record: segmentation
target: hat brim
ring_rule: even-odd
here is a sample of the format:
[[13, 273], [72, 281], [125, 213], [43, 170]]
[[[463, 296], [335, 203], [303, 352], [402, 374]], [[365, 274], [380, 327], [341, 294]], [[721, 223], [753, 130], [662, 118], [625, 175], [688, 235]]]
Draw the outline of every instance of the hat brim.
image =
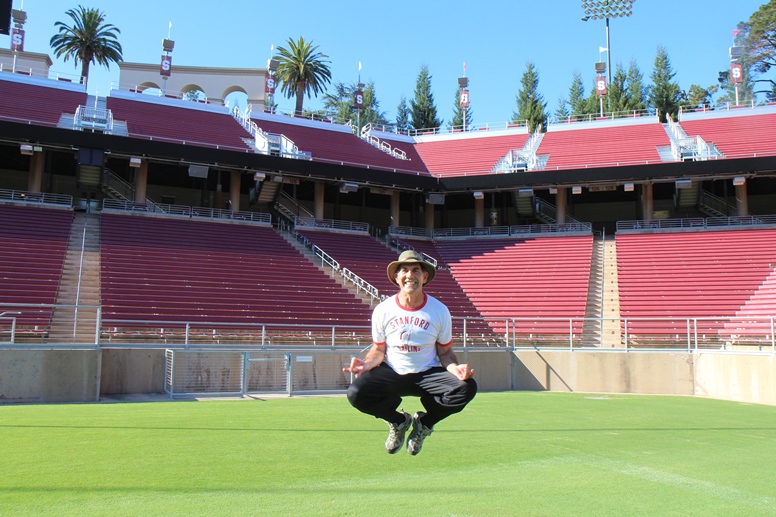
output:
[[396, 281], [395, 277], [397, 271], [402, 264], [418, 264], [428, 275], [428, 279], [424, 282], [424, 286], [433, 280], [437, 270], [430, 264], [428, 262], [415, 260], [406, 260], [404, 261], [394, 261], [389, 264], [387, 268], [387, 274], [389, 279], [395, 286], [399, 287], [399, 285]]

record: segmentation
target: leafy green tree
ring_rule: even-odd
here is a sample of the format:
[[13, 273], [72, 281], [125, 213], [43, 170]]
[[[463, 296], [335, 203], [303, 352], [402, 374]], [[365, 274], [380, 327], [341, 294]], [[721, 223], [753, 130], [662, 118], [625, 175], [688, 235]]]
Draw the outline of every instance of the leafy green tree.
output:
[[698, 85], [692, 84], [686, 94], [684, 99], [680, 102], [681, 106], [694, 109], [704, 106], [709, 106], [713, 105], [713, 95], [717, 92], [719, 88], [716, 84], [705, 88]]
[[353, 93], [355, 89], [354, 85], [347, 85], [341, 81], [333, 84], [334, 93], [328, 92], [323, 96], [323, 109], [330, 118], [335, 122], [341, 124], [345, 124], [353, 118]]
[[312, 110], [308, 109], [304, 109], [299, 116], [306, 119], [315, 120], [327, 120], [328, 116], [327, 112], [323, 109]]
[[435, 128], [442, 126], [442, 121], [437, 116], [437, 109], [434, 102], [434, 98], [431, 89], [431, 76], [427, 65], [423, 65], [419, 73], [416, 83], [414, 98], [410, 102], [411, 124], [414, 129]]
[[[776, 0], [770, 0], [759, 8], [750, 18], [747, 25], [747, 54], [755, 71], [760, 74], [767, 74], [776, 64]], [[772, 79], [758, 79], [758, 82], [766, 83], [768, 87], [761, 89], [771, 101], [776, 90], [776, 82]]]
[[397, 110], [396, 122], [395, 122], [397, 131], [401, 133], [405, 133], [411, 128], [410, 123], [410, 110], [407, 104], [406, 98], [402, 94]]
[[276, 76], [281, 88], [281, 92], [288, 98], [296, 97], [295, 113], [300, 115], [303, 111], [303, 102], [305, 93], [309, 97], [325, 91], [327, 85], [331, 80], [331, 72], [329, 66], [328, 56], [318, 51], [318, 47], [313, 45], [300, 36], [296, 43], [290, 37], [287, 42], [287, 47], [279, 47], [274, 57], [279, 63]]
[[69, 10], [64, 13], [72, 19], [72, 25], [59, 21], [54, 24], [59, 30], [50, 40], [50, 45], [56, 57], [63, 58], [65, 62], [72, 57], [76, 66], [81, 62], [81, 73], [85, 86], [88, 81], [90, 65], [94, 63], [104, 66], [109, 69], [111, 62], [123, 62], [122, 48], [117, 38], [121, 31], [112, 24], [105, 23], [105, 13], [95, 8], [86, 8], [80, 6]]
[[651, 77], [652, 81], [648, 95], [651, 106], [658, 110], [660, 123], [667, 123], [668, 117], [677, 120], [681, 91], [679, 85], [672, 81], [676, 74], [672, 69], [669, 57], [664, 47], [659, 46], [657, 52]]
[[376, 94], [374, 82], [367, 83], [363, 90], [363, 107], [359, 115], [355, 107], [355, 93], [358, 87], [356, 83], [346, 84], [339, 82], [334, 85], [335, 94], [327, 93], [324, 97], [324, 110], [334, 122], [344, 124], [349, 121], [360, 122], [359, 130], [369, 123], [383, 125], [387, 125], [388, 123], [385, 113], [379, 110], [379, 102], [376, 98]]
[[548, 114], [545, 111], [547, 104], [538, 90], [539, 78], [539, 74], [532, 62], [528, 62], [521, 79], [521, 86], [516, 97], [517, 111], [513, 112], [512, 123], [516, 124], [527, 120], [529, 132], [533, 133], [538, 130], [542, 131], [546, 131]]
[[464, 128], [470, 129], [473, 123], [473, 111], [470, 105], [465, 111], [460, 105], [460, 94], [461, 90], [459, 87], [455, 92], [453, 115], [452, 121], [448, 124], [448, 128], [454, 130], [460, 130]]
[[[203, 92], [199, 90], [194, 89], [184, 93], [183, 100], [189, 101], [196, 102], [200, 100], [204, 100], [205, 96]], [[236, 102], [235, 105], [239, 107], [239, 103]]]

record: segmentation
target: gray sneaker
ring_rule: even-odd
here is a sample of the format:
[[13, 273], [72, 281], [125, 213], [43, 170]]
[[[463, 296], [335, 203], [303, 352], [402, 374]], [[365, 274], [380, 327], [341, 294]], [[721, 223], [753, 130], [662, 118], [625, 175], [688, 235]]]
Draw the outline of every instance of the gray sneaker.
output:
[[388, 453], [393, 454], [397, 452], [404, 444], [405, 435], [412, 421], [412, 416], [400, 409], [401, 414], [406, 418], [403, 424], [397, 424], [388, 422], [389, 430], [389, 434], [385, 443], [385, 447]]
[[420, 420], [425, 414], [424, 412], [418, 412], [414, 415], [413, 422], [413, 428], [407, 441], [407, 451], [412, 455], [417, 455], [421, 449], [425, 438], [429, 436], [433, 431], [433, 427], [427, 427], [422, 424]]

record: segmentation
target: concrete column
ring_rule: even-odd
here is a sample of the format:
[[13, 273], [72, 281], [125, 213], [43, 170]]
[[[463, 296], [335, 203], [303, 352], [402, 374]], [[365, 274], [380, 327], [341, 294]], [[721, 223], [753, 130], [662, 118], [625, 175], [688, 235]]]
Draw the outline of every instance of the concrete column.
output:
[[241, 179], [242, 173], [238, 171], [232, 171], [230, 175], [230, 200], [231, 202], [230, 207], [232, 211], [239, 211], [240, 207], [241, 189], [240, 191], [241, 183]]
[[435, 205], [426, 202], [425, 207], [425, 228], [429, 230], [433, 230], [434, 228]]
[[314, 184], [314, 217], [317, 219], [324, 219], [324, 208], [325, 204], [324, 185], [322, 181], [316, 181]]
[[568, 188], [558, 187], [556, 195], [556, 224], [566, 224], [567, 199], [568, 193]]
[[45, 156], [43, 152], [34, 152], [31, 157], [28, 178], [28, 184], [27, 191], [38, 193], [42, 192], [43, 174], [45, 160]]
[[735, 187], [737, 214], [740, 217], [745, 217], [749, 215], [748, 210], [748, 196], [746, 186], [746, 184], [734, 186]]
[[220, 182], [220, 177], [219, 182], [216, 186], [216, 191], [214, 197], [214, 201], [213, 208], [220, 209], [231, 209], [231, 201], [226, 207], [224, 204], [222, 186]]
[[654, 210], [653, 195], [653, 185], [650, 183], [644, 183], [642, 186], [642, 211], [643, 209], [642, 218], [644, 220], [652, 220]]
[[135, 168], [135, 202], [141, 203], [145, 203], [147, 195], [147, 187], [148, 165], [147, 160], [141, 159], [140, 167]]
[[390, 225], [396, 227], [400, 226], [400, 191], [392, 191], [391, 195], [390, 208]]
[[474, 218], [474, 227], [481, 228], [485, 226], [484, 221], [484, 197], [479, 199], [475, 198], [474, 205], [474, 211], [475, 209]]

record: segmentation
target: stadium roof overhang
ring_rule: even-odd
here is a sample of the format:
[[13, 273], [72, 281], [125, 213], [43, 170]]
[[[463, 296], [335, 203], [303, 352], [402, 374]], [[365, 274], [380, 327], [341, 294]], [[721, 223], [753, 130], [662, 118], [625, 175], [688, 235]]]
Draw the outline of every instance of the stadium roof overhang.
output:
[[736, 176], [776, 176], [776, 156], [701, 161], [671, 162], [643, 165], [592, 168], [549, 171], [534, 171], [486, 175], [453, 177], [440, 180], [441, 191], [449, 193], [475, 191], [494, 191], [513, 190], [525, 187], [537, 189], [560, 187], [603, 185], [622, 185], [628, 183], [666, 183], [682, 178], [700, 181], [732, 178]]
[[371, 168], [365, 168], [336, 163], [284, 158], [249, 152], [243, 152], [167, 142], [147, 140], [107, 134], [101, 132], [81, 131], [0, 121], [0, 141], [8, 143], [37, 143], [46, 149], [67, 150], [83, 147], [106, 150], [113, 157], [124, 157], [142, 156], [153, 162], [208, 165], [224, 170], [236, 170], [251, 173], [255, 171], [266, 171], [280, 173], [284, 176], [327, 181], [352, 181], [360, 185], [416, 191], [439, 191], [439, 180], [431, 176]]
[[670, 182], [680, 178], [699, 180], [727, 179], [736, 176], [776, 176], [776, 156], [661, 163], [642, 165], [519, 172], [439, 178], [426, 175], [326, 162], [284, 158], [253, 153], [139, 139], [88, 131], [82, 131], [0, 121], [0, 141], [8, 143], [36, 143], [47, 149], [69, 150], [84, 147], [106, 150], [114, 157], [146, 156], [151, 162], [209, 165], [224, 170], [237, 170], [246, 172], [263, 171], [280, 173], [284, 176], [323, 181], [350, 181], [360, 185], [409, 191], [440, 192], [453, 194], [477, 191], [506, 191], [527, 187], [538, 189], [557, 187], [604, 185], [621, 185], [627, 183], [657, 183]]

